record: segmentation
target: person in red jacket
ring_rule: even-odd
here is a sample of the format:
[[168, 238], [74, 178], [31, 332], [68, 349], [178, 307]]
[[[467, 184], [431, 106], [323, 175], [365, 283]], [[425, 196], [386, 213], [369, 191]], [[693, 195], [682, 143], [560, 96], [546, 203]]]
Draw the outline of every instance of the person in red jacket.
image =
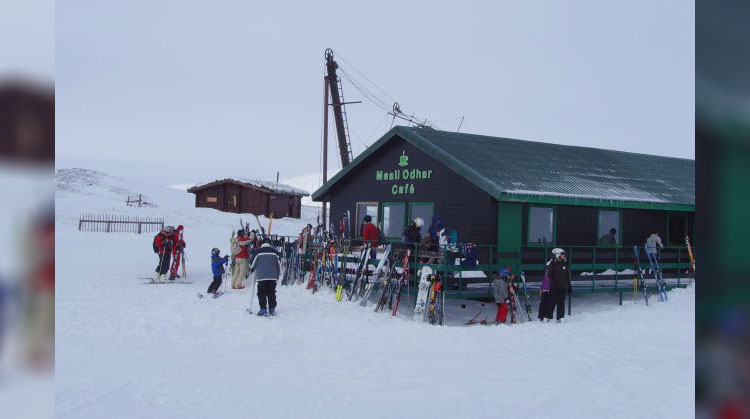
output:
[[239, 247], [239, 252], [235, 256], [235, 267], [232, 273], [232, 289], [242, 289], [246, 288], [241, 283], [246, 279], [248, 272], [248, 263], [249, 251], [248, 247], [254, 242], [246, 235], [247, 233], [243, 230], [237, 230], [237, 241], [236, 243]]
[[153, 242], [153, 249], [159, 258], [159, 262], [154, 273], [153, 282], [163, 282], [167, 281], [167, 272], [169, 271], [172, 248], [172, 244], [173, 228], [170, 226], [166, 226], [158, 233]]
[[378, 245], [379, 231], [377, 226], [372, 223], [372, 217], [369, 215], [364, 215], [364, 224], [362, 229], [363, 239], [363, 245], [369, 243], [371, 247], [370, 254], [370, 259], [375, 259], [377, 252], [376, 250]]
[[183, 226], [179, 225], [175, 231], [172, 236], [173, 246], [172, 251], [173, 259], [170, 271], [170, 275], [169, 280], [173, 280], [180, 276], [177, 274], [182, 258], [183, 260], [184, 248], [187, 246], [183, 238]]

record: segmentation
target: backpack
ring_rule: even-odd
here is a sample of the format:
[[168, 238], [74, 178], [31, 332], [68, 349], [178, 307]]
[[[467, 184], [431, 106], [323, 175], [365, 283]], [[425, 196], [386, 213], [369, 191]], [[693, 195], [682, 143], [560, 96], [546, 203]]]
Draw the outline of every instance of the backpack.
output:
[[160, 234], [160, 233], [154, 237], [153, 242], [152, 244], [154, 253], [159, 253], [159, 248], [156, 241]]

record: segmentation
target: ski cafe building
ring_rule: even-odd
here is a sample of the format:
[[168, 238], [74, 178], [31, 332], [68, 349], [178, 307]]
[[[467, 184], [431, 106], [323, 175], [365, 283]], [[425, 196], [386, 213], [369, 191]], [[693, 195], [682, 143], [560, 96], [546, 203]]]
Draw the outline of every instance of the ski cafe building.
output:
[[[642, 246], [650, 233], [659, 232], [665, 247], [660, 256], [661, 267], [670, 287], [688, 283], [690, 263], [685, 241], [686, 235], [692, 239], [695, 207], [694, 160], [683, 159], [590, 148], [398, 126], [390, 130], [312, 195], [313, 201], [329, 201], [332, 224], [349, 210], [355, 237], [365, 214], [371, 215], [389, 241], [402, 242], [402, 232], [410, 220], [420, 217], [426, 222], [421, 231], [424, 236], [433, 215], [438, 216], [449, 230], [457, 231], [458, 243], [474, 243], [479, 246], [478, 271], [490, 272], [509, 265], [514, 272], [525, 271], [529, 282], [540, 281], [546, 261], [554, 247], [564, 248], [568, 256], [575, 293], [633, 289], [634, 246], [640, 246], [641, 264], [648, 264]], [[466, 279], [448, 286], [461, 295], [474, 294], [472, 280]], [[438, 270], [459, 271], [455, 260], [444, 260]], [[602, 238], [613, 230], [615, 235], [609, 241]], [[487, 283], [484, 277], [476, 281]]]

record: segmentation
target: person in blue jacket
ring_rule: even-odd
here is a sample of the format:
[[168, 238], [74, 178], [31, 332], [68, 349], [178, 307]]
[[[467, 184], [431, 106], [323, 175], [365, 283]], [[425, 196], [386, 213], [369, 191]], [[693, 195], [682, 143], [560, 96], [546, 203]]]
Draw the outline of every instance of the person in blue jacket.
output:
[[217, 248], [213, 248], [211, 252], [211, 265], [213, 277], [213, 281], [209, 286], [207, 292], [213, 294], [217, 294], [218, 290], [222, 283], [222, 278], [225, 271], [224, 266], [229, 260], [229, 256], [220, 257], [220, 250]]
[[438, 216], [433, 216], [431, 220], [431, 224], [428, 229], [427, 236], [429, 238], [430, 246], [430, 250], [439, 250], [440, 238], [440, 233], [445, 227], [443, 222]]

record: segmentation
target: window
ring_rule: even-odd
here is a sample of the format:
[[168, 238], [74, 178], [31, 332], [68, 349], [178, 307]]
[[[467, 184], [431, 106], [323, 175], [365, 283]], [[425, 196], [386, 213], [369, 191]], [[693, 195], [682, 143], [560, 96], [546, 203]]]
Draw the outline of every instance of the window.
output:
[[383, 217], [383, 233], [386, 238], [401, 238], [405, 225], [405, 205], [402, 203], [393, 203], [385, 204], [382, 205]]
[[235, 194], [229, 194], [227, 197], [227, 205], [232, 207], [236, 207], [237, 205], [237, 195]]
[[361, 229], [364, 224], [363, 220], [366, 214], [372, 216], [372, 224], [378, 225], [378, 202], [360, 202], [356, 204], [356, 213], [354, 223], [356, 227], [356, 237], [361, 237], [362, 235]]
[[615, 245], [620, 244], [620, 234], [619, 230], [620, 226], [620, 212], [616, 210], [599, 210], [598, 227], [598, 238], [597, 243], [600, 245]]
[[530, 207], [529, 220], [528, 243], [553, 243], [554, 214], [554, 209], [550, 207]]
[[409, 203], [409, 218], [407, 224], [417, 218], [421, 218], [424, 222], [424, 225], [422, 227], [422, 232], [424, 233], [431, 223], [431, 219], [433, 215], [434, 211], [434, 203]]
[[217, 197], [215, 196], [210, 196], [206, 197], [206, 202], [209, 203], [217, 203], [218, 201]]

